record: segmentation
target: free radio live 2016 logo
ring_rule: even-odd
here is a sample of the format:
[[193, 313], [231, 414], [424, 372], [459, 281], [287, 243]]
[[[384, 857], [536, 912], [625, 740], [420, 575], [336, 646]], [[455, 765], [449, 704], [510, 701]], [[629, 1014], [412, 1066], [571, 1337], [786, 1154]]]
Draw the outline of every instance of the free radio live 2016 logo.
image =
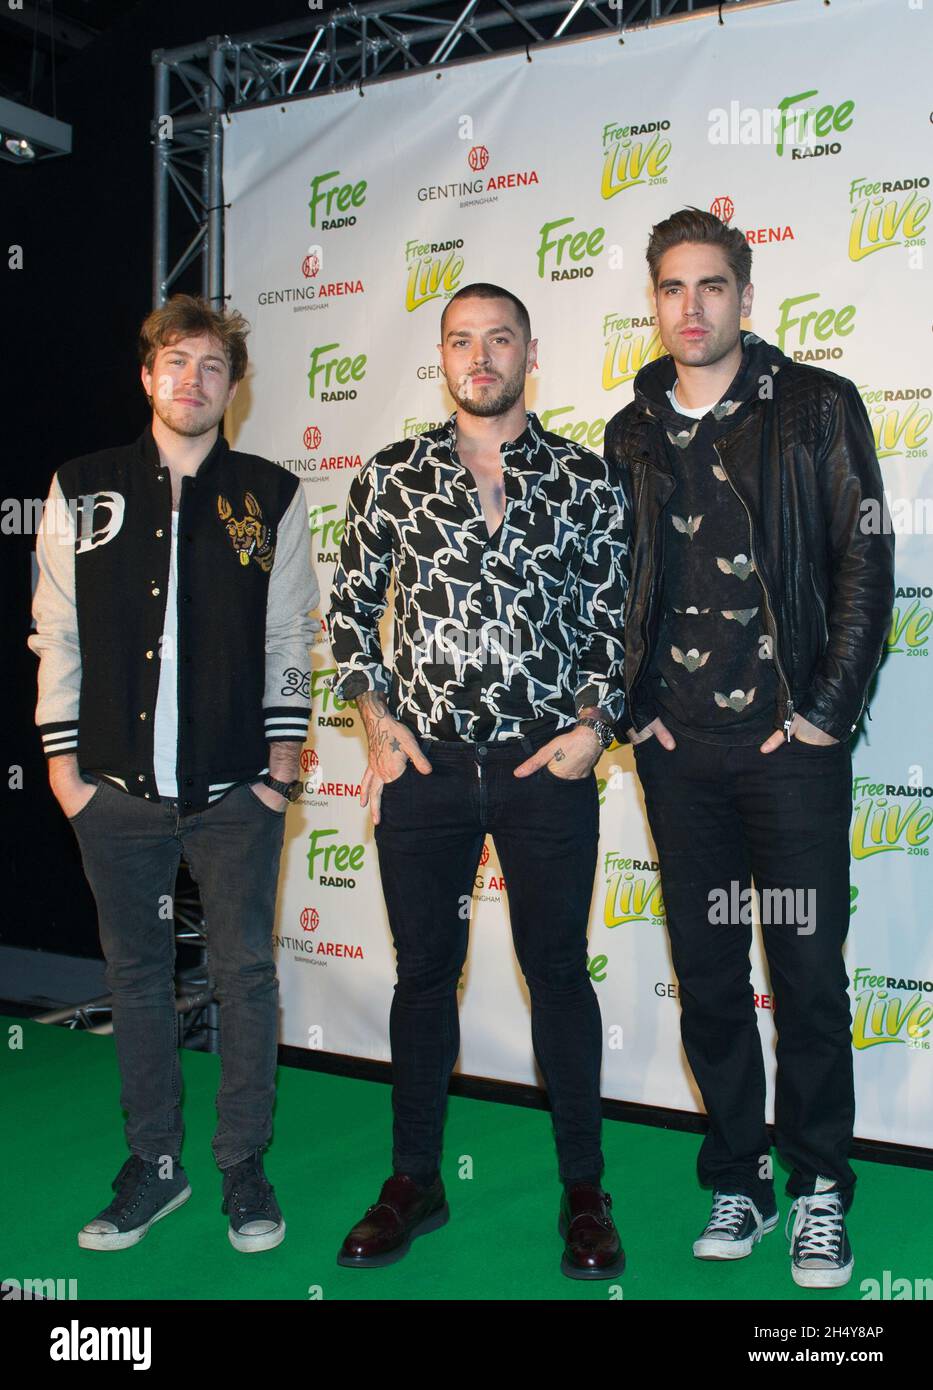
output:
[[853, 1046], [860, 1050], [886, 1044], [900, 1044], [916, 1050], [930, 1051], [930, 1024], [933, 1019], [933, 981], [877, 973], [873, 968], [860, 966], [853, 972], [852, 985], [855, 1003], [853, 1018]]
[[611, 312], [604, 316], [602, 327], [604, 346], [601, 385], [606, 392], [633, 380], [641, 368], [666, 354], [657, 329], [657, 321], [654, 316], [634, 315]]
[[859, 393], [868, 412], [879, 460], [903, 455], [906, 459], [927, 458], [927, 441], [933, 413], [927, 404], [933, 397], [933, 388], [925, 385], [900, 387], [892, 389], [877, 389], [859, 385]]
[[664, 908], [658, 864], [653, 861], [641, 860], [609, 850], [604, 856], [604, 872], [606, 883], [603, 919], [605, 927], [609, 928], [641, 922], [664, 923]]
[[909, 656], [924, 657], [928, 655], [929, 630], [933, 624], [933, 609], [922, 601], [933, 599], [933, 586], [904, 586], [896, 589], [891, 628], [887, 641], [887, 651], [892, 654], [905, 654]]
[[671, 141], [666, 137], [672, 123], [665, 119], [630, 125], [620, 125], [613, 121], [606, 122], [602, 131], [602, 154], [601, 195], [605, 200], [638, 185], [661, 185], [667, 183], [668, 162], [672, 147]]
[[929, 858], [930, 827], [933, 823], [933, 809], [930, 809], [933, 787], [922, 785], [920, 768], [911, 769], [907, 783], [875, 783], [867, 774], [853, 777], [853, 796], [854, 810], [851, 831], [852, 857], [857, 860], [865, 860], [882, 853], [905, 852], [910, 856]]
[[[884, 179], [857, 177], [850, 181], [849, 198], [852, 218], [848, 243], [849, 258], [853, 261], [860, 261], [880, 250], [902, 245], [908, 248], [921, 248], [927, 244], [923, 236], [932, 202], [922, 191], [929, 188], [929, 177], [922, 176], [896, 179]], [[923, 260], [916, 260], [919, 269]]]
[[427, 243], [415, 238], [406, 242], [405, 249], [406, 272], [405, 308], [410, 313], [423, 305], [439, 298], [447, 299], [459, 288], [464, 266], [464, 258], [458, 253], [465, 247], [462, 238], [435, 243]]

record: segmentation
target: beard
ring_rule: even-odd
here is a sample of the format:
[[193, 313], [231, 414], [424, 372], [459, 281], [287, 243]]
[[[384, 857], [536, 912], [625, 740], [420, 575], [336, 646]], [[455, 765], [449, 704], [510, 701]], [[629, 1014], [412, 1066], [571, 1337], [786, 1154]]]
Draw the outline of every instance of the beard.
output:
[[153, 410], [160, 420], [175, 433], [182, 437], [197, 438], [213, 430], [223, 418], [225, 407], [204, 407], [195, 414], [189, 414], [189, 407], [177, 406], [172, 402], [153, 396], [151, 400]]
[[[506, 414], [521, 396], [524, 389], [525, 369], [523, 364], [511, 378], [503, 379], [489, 386], [473, 388], [471, 377], [447, 378], [448, 390], [459, 408], [472, 415], [487, 418]], [[494, 373], [482, 373], [489, 376]]]

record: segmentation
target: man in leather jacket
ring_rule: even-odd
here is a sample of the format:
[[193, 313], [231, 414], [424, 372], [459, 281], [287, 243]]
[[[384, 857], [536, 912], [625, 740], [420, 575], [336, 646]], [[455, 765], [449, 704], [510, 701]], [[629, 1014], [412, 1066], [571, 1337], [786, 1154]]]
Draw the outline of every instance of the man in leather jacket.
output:
[[605, 455], [619, 470], [634, 513], [630, 584], [625, 617], [626, 718], [616, 734], [632, 741], [660, 866], [673, 963], [680, 985], [682, 1040], [710, 1120], [697, 1162], [700, 1181], [714, 1190], [711, 1218], [693, 1250], [698, 1259], [745, 1257], [778, 1220], [765, 1118], [765, 1076], [749, 967], [753, 900], [757, 905], [771, 977], [777, 1034], [775, 1145], [789, 1169], [792, 1274], [797, 1285], [823, 1287], [846, 1284], [854, 1264], [844, 1222], [856, 1180], [847, 1158], [854, 1119], [851, 1019], [842, 950], [849, 919], [850, 746], [886, 639], [893, 600], [893, 536], [876, 522], [885, 512], [881, 476], [867, 414], [852, 382], [828, 372], [799, 364], [739, 326], [752, 307], [751, 251], [742, 233], [692, 208], [654, 226], [647, 252], [665, 356], [638, 372], [632, 401], [607, 426]]

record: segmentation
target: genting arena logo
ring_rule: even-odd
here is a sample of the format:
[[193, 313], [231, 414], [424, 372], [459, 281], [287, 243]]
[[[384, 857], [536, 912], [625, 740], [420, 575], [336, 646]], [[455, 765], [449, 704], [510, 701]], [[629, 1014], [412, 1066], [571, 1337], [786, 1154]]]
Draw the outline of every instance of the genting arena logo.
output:
[[320, 429], [315, 425], [310, 425], [305, 430], [303, 436], [304, 447], [309, 450], [316, 450], [321, 446], [322, 440], [322, 435]]
[[304, 257], [301, 267], [302, 275], [306, 278], [313, 278], [317, 276], [321, 267], [321, 261], [320, 256], [317, 251], [312, 251]]
[[488, 844], [484, 841], [482, 848], [480, 859], [480, 867], [484, 866], [489, 862], [490, 854]]
[[306, 774], [312, 773], [319, 765], [319, 756], [314, 748], [305, 748], [301, 750], [300, 759], [300, 764], [302, 771]]
[[709, 208], [710, 213], [720, 219], [722, 222], [727, 224], [731, 219], [735, 212], [733, 200], [727, 195], [725, 195], [714, 199]]
[[306, 907], [301, 911], [300, 918], [300, 924], [303, 930], [312, 932], [316, 930], [320, 923], [320, 918], [317, 909]]
[[476, 172], [480, 171], [486, 168], [489, 162], [489, 152], [487, 147], [482, 145], [472, 147], [468, 155], [468, 161], [470, 169]]

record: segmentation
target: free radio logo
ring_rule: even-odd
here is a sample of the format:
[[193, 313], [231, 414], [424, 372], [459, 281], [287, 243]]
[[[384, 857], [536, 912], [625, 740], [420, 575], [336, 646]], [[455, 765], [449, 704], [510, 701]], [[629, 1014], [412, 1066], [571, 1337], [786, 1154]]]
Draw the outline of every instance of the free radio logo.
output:
[[366, 374], [367, 356], [363, 352], [354, 356], [342, 355], [340, 342], [315, 345], [310, 354], [310, 366], [307, 372], [310, 398], [328, 402], [356, 400], [358, 391], [349, 383], [362, 381]]
[[309, 833], [309, 846], [307, 854], [309, 879], [327, 887], [356, 888], [356, 879], [348, 875], [359, 872], [364, 868], [365, 848], [363, 844], [346, 844], [335, 838], [341, 834], [339, 830], [316, 828]]
[[544, 223], [539, 230], [539, 240], [536, 256], [538, 277], [544, 280], [546, 273], [553, 283], [593, 277], [594, 272], [593, 262], [604, 250], [605, 228], [600, 226], [588, 231], [577, 227], [572, 215]]
[[314, 228], [319, 227], [323, 230], [335, 230], [355, 225], [357, 220], [355, 213], [351, 209], [360, 209], [366, 201], [367, 180], [360, 180], [355, 183], [340, 182], [341, 176], [339, 169], [324, 173], [314, 175], [310, 181], [311, 196], [308, 203], [310, 226]]
[[820, 291], [791, 296], [783, 300], [779, 309], [779, 319], [775, 332], [776, 343], [780, 350], [799, 362], [827, 361], [841, 358], [844, 351], [838, 340], [847, 338], [854, 330], [856, 309], [854, 303], [834, 308], [823, 302]]
[[312, 708], [319, 710], [314, 719], [317, 727], [332, 728], [353, 728], [355, 721], [353, 706], [342, 700], [333, 693], [330, 682], [337, 676], [337, 667], [312, 670], [310, 685]]

